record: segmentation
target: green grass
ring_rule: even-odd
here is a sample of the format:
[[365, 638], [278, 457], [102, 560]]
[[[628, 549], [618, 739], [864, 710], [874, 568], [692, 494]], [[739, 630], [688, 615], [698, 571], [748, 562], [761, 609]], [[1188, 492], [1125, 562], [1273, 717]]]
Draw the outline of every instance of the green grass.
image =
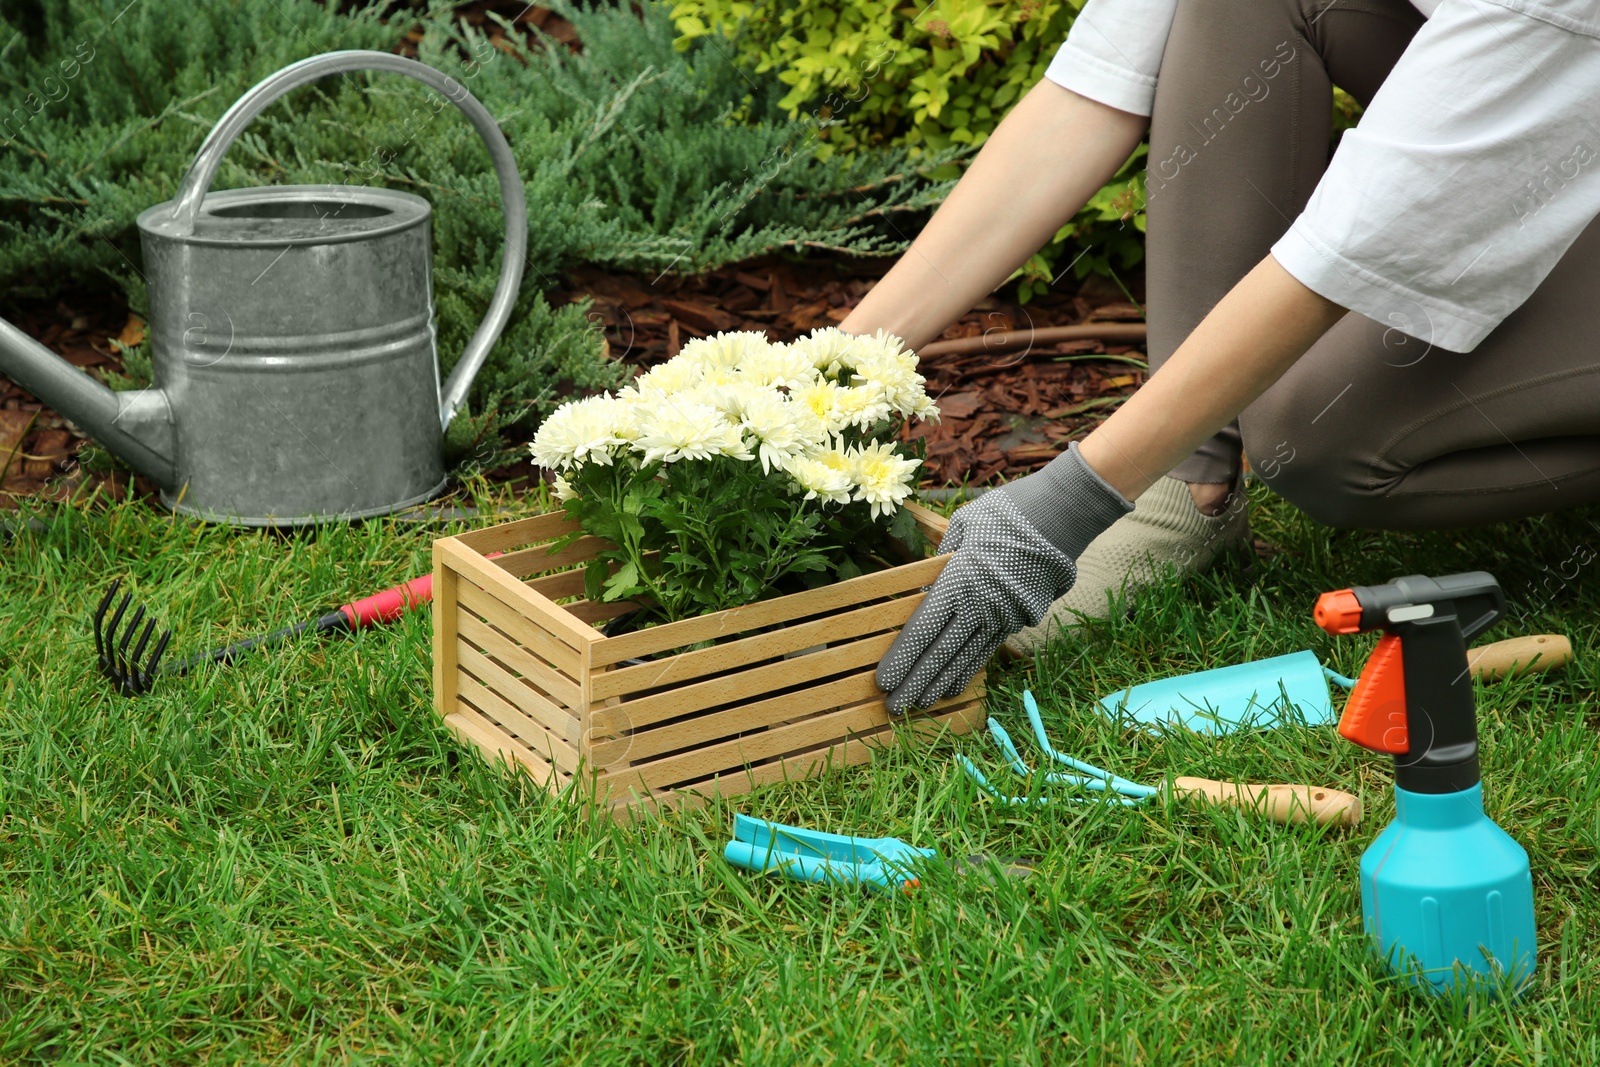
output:
[[[1226, 570], [1149, 597], [1137, 621], [1100, 626], [1046, 654], [1038, 678], [1015, 671], [995, 683], [990, 710], [1019, 727], [1018, 691], [1031, 683], [1058, 746], [1142, 782], [1173, 773], [1313, 782], [1362, 792], [1369, 815], [1355, 832], [1272, 825], [1221, 811], [1080, 806], [1017, 814], [982, 801], [951, 761], [957, 750], [995, 767], [980, 738], [879, 755], [872, 763], [631, 830], [601, 825], [468, 757], [435, 723], [430, 707], [429, 621], [288, 650], [167, 684], [138, 701], [113, 696], [95, 673], [85, 613], [108, 579], [120, 574], [179, 631], [180, 651], [279, 625], [422, 570], [434, 531], [377, 523], [286, 537], [188, 525], [136, 505], [74, 509], [0, 551], [0, 1058], [5, 1063], [841, 1063], [873, 1062], [1446, 1064], [1600, 1062], [1599, 778], [1596, 774], [1596, 581], [1585, 571], [1556, 591], [1546, 612], [1490, 636], [1536, 628], [1568, 632], [1580, 658], [1566, 673], [1497, 685], [1480, 699], [1488, 809], [1532, 854], [1540, 930], [1538, 983], [1522, 1000], [1425, 998], [1397, 985], [1369, 955], [1360, 928], [1357, 857], [1392, 812], [1385, 761], [1313, 728], [1219, 738], [1142, 736], [1090, 712], [1099, 694], [1158, 675], [1310, 647], [1346, 674], [1358, 670], [1372, 638], [1327, 638], [1309, 619], [1318, 591], [1408, 573], [1492, 569], [1521, 606], [1528, 583], [1595, 539], [1596, 510], [1463, 533], [1398, 535], [1320, 529], [1257, 487], [1257, 530], [1283, 550], [1248, 578]], [[1018, 885], [934, 879], [917, 895], [878, 895], [760, 879], [728, 869], [718, 855], [734, 810], [840, 832], [893, 835], [952, 854], [1037, 855], [1039, 875]], [[537, 506], [483, 492], [475, 499], [508, 514]]]

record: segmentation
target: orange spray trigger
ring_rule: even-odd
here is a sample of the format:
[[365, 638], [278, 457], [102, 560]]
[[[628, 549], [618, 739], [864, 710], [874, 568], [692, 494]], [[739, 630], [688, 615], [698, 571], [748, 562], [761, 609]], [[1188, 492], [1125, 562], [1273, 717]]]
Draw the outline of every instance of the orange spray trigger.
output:
[[1401, 641], [1397, 634], [1385, 634], [1372, 653], [1348, 699], [1338, 727], [1341, 736], [1370, 750], [1398, 755], [1409, 752], [1409, 745]]

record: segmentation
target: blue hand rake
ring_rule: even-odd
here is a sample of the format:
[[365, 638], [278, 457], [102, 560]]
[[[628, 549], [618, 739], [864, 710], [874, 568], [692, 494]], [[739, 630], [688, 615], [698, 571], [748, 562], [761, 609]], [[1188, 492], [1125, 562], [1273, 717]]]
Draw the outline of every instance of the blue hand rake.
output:
[[[1252, 808], [1276, 821], [1352, 825], [1360, 820], [1362, 805], [1358, 797], [1338, 790], [1294, 784], [1263, 785], [1178, 776], [1171, 781], [1170, 789], [1173, 796], [1198, 799], [1211, 804]], [[1032, 691], [1023, 691], [1023, 705], [1039, 749], [1053, 761], [1071, 769], [1073, 773], [1045, 771], [1039, 780], [1047, 786], [1064, 785], [1083, 791], [1075, 794], [1042, 796], [1019, 796], [1003, 793], [966, 756], [957, 755], [957, 761], [967, 775], [995, 802], [1010, 806], [1043, 806], [1063, 802], [1100, 802], [1129, 808], [1149, 802], [1168, 788], [1142, 785], [1060, 752], [1050, 743]], [[1031, 781], [1036, 773], [1023, 760], [1005, 728], [992, 717], [987, 722], [988, 732], [1012, 772]]]

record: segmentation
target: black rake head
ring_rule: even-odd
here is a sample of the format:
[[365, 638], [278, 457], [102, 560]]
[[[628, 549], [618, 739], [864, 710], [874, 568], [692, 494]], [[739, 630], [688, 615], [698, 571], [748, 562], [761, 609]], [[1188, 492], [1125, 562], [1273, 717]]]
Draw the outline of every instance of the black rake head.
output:
[[173, 635], [170, 629], [163, 631], [146, 661], [145, 652], [156, 632], [155, 619], [146, 619], [144, 606], [138, 606], [125, 624], [124, 617], [132, 602], [132, 593], [124, 594], [107, 624], [106, 617], [122, 581], [117, 578], [108, 588], [93, 617], [93, 628], [101, 673], [124, 695], [135, 696], [149, 692], [156, 677], [161, 659]]

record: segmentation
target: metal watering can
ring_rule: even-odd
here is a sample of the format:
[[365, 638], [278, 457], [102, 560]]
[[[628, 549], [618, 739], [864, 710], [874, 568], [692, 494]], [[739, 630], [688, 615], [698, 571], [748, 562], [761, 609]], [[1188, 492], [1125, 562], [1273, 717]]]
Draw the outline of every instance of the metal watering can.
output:
[[[0, 319], [0, 371], [56, 409], [160, 487], [162, 503], [185, 515], [248, 526], [292, 526], [381, 515], [425, 501], [444, 489], [442, 436], [510, 315], [522, 276], [527, 240], [525, 201], [516, 162], [493, 117], [462, 85], [426, 64], [386, 53], [344, 50], [308, 58], [269, 76], [238, 100], [211, 130], [174, 199], [138, 216], [148, 288], [154, 386], [143, 391], [114, 393]], [[501, 272], [487, 315], [441, 388], [431, 288], [430, 204], [421, 197], [385, 189], [335, 185], [278, 186], [207, 193], [223, 155], [250, 121], [285, 93], [323, 77], [357, 70], [380, 70], [406, 75], [439, 91], [468, 117], [489, 149], [500, 184], [505, 231]]]

